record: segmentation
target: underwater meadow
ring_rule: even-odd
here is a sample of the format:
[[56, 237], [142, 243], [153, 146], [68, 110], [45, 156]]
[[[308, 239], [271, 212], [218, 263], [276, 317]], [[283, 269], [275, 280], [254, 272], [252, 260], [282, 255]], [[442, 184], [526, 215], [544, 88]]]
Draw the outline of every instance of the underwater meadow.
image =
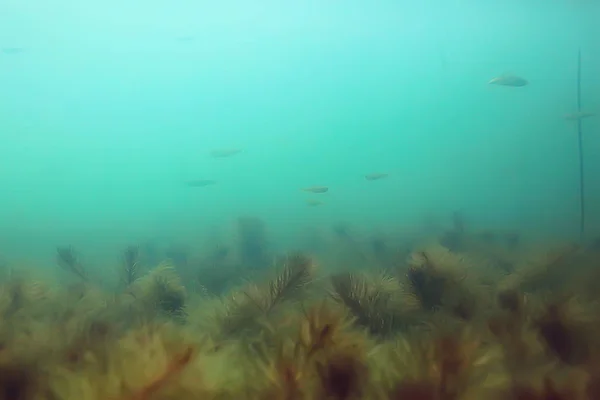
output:
[[592, 0], [562, 0], [290, 1], [146, 1], [0, 0], [0, 400], [362, 400], [600, 400], [600, 62], [600, 3]]

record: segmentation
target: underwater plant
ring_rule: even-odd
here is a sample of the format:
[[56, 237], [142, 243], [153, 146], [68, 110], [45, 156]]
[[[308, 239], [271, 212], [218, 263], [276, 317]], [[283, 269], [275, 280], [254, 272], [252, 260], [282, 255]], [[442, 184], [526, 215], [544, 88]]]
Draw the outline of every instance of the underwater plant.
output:
[[250, 269], [262, 269], [267, 267], [270, 263], [270, 258], [269, 254], [266, 227], [264, 223], [261, 219], [254, 217], [241, 217], [237, 219], [237, 232], [238, 236], [237, 245], [238, 254], [241, 264]]
[[514, 272], [506, 276], [498, 282], [498, 286], [503, 289], [508, 288], [514, 288], [526, 292], [534, 292], [540, 289], [560, 288], [564, 287], [565, 281], [565, 267], [574, 260], [581, 250], [580, 246], [572, 243], [564, 243], [531, 250], [527, 255], [521, 257], [518, 264], [514, 267]]
[[483, 307], [486, 302], [485, 291], [483, 286], [477, 278], [471, 279], [472, 270], [468, 268], [465, 259], [442, 247], [433, 246], [423, 251], [416, 252], [412, 254], [405, 277], [407, 286], [424, 311], [444, 310], [456, 317], [465, 320], [471, 320], [477, 313], [478, 308]]
[[165, 257], [176, 266], [181, 267], [185, 267], [188, 265], [190, 258], [190, 252], [187, 246], [175, 244], [171, 244], [165, 251]]
[[585, 304], [574, 296], [554, 296], [549, 300], [544, 301], [539, 312], [533, 314], [532, 325], [544, 344], [549, 353], [559, 359], [561, 363], [569, 365], [584, 365], [588, 363], [592, 354], [593, 343], [599, 344], [597, 327], [600, 320], [597, 316], [598, 304]]
[[132, 307], [139, 310], [144, 317], [151, 319], [156, 316], [163, 316], [180, 319], [185, 318], [186, 314], [185, 308], [187, 297], [187, 293], [174, 267], [168, 263], [162, 263], [134, 282], [128, 290], [133, 296]]
[[234, 285], [240, 283], [238, 282], [249, 273], [236, 259], [230, 246], [221, 242], [211, 243], [205, 251], [203, 257], [195, 263], [194, 275], [198, 283], [202, 288], [210, 293], [218, 295], [221, 294]]
[[387, 398], [392, 399], [454, 400], [461, 399], [492, 398], [495, 391], [503, 388], [503, 370], [498, 368], [503, 356], [498, 346], [488, 346], [482, 336], [466, 327], [453, 332], [442, 330], [427, 334], [420, 332], [399, 339], [395, 345], [388, 347], [390, 367], [395, 373], [389, 374], [387, 385]]
[[71, 246], [66, 246], [62, 247], [57, 247], [56, 252], [57, 252], [56, 257], [58, 265], [65, 270], [79, 277], [82, 281], [86, 281], [88, 278], [87, 273], [80, 259], [80, 256], [75, 249]]
[[249, 283], [238, 289], [234, 289], [230, 295], [222, 299], [223, 311], [216, 316], [220, 336], [238, 335], [255, 331], [275, 312], [280, 305], [300, 299], [314, 278], [316, 265], [310, 257], [297, 253], [283, 256], [276, 262], [275, 277], [260, 283]]
[[[597, 264], [600, 254], [593, 246], [585, 248], [571, 244], [535, 246], [520, 242], [518, 252], [502, 243], [503, 233], [494, 230], [492, 242], [467, 234], [462, 251], [452, 250], [435, 241], [416, 246], [398, 243], [393, 247], [410, 249], [408, 260], [384, 271], [369, 263], [359, 271], [347, 266], [330, 265], [304, 253], [286, 253], [252, 273], [237, 287], [212, 295], [202, 290], [187, 290], [184, 284], [187, 271], [165, 262], [142, 274], [137, 246], [125, 249], [119, 273], [126, 287], [118, 291], [104, 288], [89, 279], [76, 284], [41, 280], [39, 276], [15, 268], [0, 281], [0, 399], [74, 400], [89, 399], [142, 400], [233, 399], [362, 400], [373, 399], [452, 400], [597, 400], [600, 395], [600, 326]], [[199, 258], [199, 262], [214, 260], [232, 267], [223, 274], [240, 279], [245, 267], [218, 245]], [[67, 270], [81, 263], [73, 248], [63, 248], [61, 261]], [[512, 267], [502, 268], [497, 260], [506, 260]]]
[[346, 314], [320, 303], [298, 316], [297, 331], [291, 334], [290, 340], [280, 336], [274, 348], [264, 347], [257, 351], [258, 381], [263, 383], [254, 389], [257, 393], [251, 398], [278, 399], [359, 399], [368, 392], [369, 377], [368, 360], [368, 350], [372, 345], [363, 333], [351, 330], [351, 320], [347, 318]]
[[13, 363], [15, 364], [4, 365], [0, 365], [0, 399], [7, 400], [13, 400], [29, 399], [33, 397], [37, 390], [39, 372], [33, 363]]
[[372, 335], [387, 336], [392, 334], [401, 327], [409, 311], [407, 302], [403, 302], [403, 289], [399, 281], [383, 272], [373, 277], [366, 274], [346, 273], [334, 275], [331, 279], [332, 288], [331, 295], [337, 302], [344, 304], [355, 318], [357, 324], [366, 328]]
[[121, 280], [125, 287], [129, 286], [139, 278], [140, 272], [140, 256], [139, 247], [135, 246], [129, 246], [124, 250], [122, 259]]

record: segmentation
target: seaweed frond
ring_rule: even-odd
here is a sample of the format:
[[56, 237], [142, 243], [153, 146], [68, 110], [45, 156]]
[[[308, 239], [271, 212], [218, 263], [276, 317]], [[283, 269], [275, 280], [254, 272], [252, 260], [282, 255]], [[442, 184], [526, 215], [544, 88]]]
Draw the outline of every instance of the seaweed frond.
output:
[[268, 264], [269, 256], [268, 241], [266, 225], [259, 217], [238, 217], [237, 224], [238, 241], [237, 246], [238, 255], [241, 263], [245, 268], [256, 270], [264, 267]]
[[384, 273], [380, 273], [373, 279], [366, 274], [350, 273], [343, 273], [331, 277], [332, 290], [330, 294], [334, 300], [345, 305], [351, 312], [356, 319], [356, 323], [368, 329], [371, 334], [386, 336], [392, 333], [399, 328], [410, 307], [406, 302], [402, 302], [402, 297], [403, 290], [400, 284], [395, 278]]
[[547, 247], [543, 248], [539, 251], [535, 251], [527, 257], [516, 267], [514, 272], [507, 276], [497, 284], [502, 289], [516, 289], [526, 292], [534, 292], [540, 289], [547, 289], [550, 287], [563, 288], [565, 284], [565, 278], [572, 279], [569, 275], [569, 269], [565, 267], [571, 259], [581, 250], [580, 246], [568, 243], [563, 245]]
[[217, 323], [220, 327], [220, 333], [225, 336], [238, 335], [243, 332], [254, 331], [264, 323], [266, 317], [271, 317], [275, 309], [281, 304], [301, 299], [307, 287], [314, 280], [315, 264], [311, 258], [301, 254], [292, 254], [281, 259], [281, 268], [273, 279], [258, 284], [252, 283], [232, 292], [228, 297], [222, 299], [222, 311], [217, 316]]
[[260, 398], [295, 399], [358, 399], [365, 393], [368, 380], [367, 353], [370, 343], [364, 334], [350, 330], [352, 321], [341, 310], [329, 308], [325, 303], [310, 308], [301, 318], [297, 336], [293, 341], [281, 340], [274, 352], [263, 355], [264, 361], [259, 361], [259, 368], [267, 379], [267, 387], [263, 389], [264, 395]]
[[465, 328], [453, 333], [441, 331], [428, 335], [421, 333], [417, 336], [407, 335], [397, 343], [395, 350], [390, 357], [395, 373], [389, 392], [389, 398], [394, 399], [408, 398], [412, 399], [453, 400], [464, 398], [488, 398], [488, 391], [503, 388], [508, 378], [502, 368], [502, 354], [499, 347], [487, 344], [480, 336], [469, 329]]
[[75, 249], [71, 246], [67, 246], [65, 247], [56, 247], [57, 254], [56, 256], [58, 265], [65, 270], [72, 273], [77, 276], [83, 281], [87, 281], [88, 277], [87, 272], [83, 265], [81, 261], [80, 256]]
[[442, 309], [462, 320], [470, 320], [474, 318], [478, 311], [484, 304], [484, 291], [478, 289], [483, 289], [482, 283], [469, 275], [472, 271], [467, 268], [468, 263], [461, 257], [451, 252], [447, 249], [434, 247], [425, 251], [413, 253], [406, 274], [407, 285], [415, 296], [424, 311], [434, 311]]
[[5, 400], [26, 400], [34, 398], [39, 388], [38, 377], [38, 371], [33, 365], [9, 364], [2, 364], [0, 367], [0, 399]]
[[326, 303], [322, 303], [309, 309], [304, 315], [301, 321], [298, 336], [296, 343], [295, 353], [297, 356], [300, 352], [310, 357], [319, 351], [329, 349], [336, 347], [344, 346], [343, 340], [345, 333], [350, 327], [352, 320], [344, 313], [328, 307]]
[[324, 304], [311, 308], [306, 314], [300, 326], [300, 333], [296, 343], [295, 353], [296, 357], [303, 358], [308, 362], [312, 362], [316, 378], [315, 398], [347, 400], [360, 398], [365, 393], [365, 386], [368, 380], [367, 355], [367, 349], [370, 343], [363, 334], [349, 330], [350, 322], [345, 315], [330, 309]]
[[187, 296], [185, 288], [182, 284], [179, 276], [172, 265], [168, 263], [163, 263], [135, 282], [131, 287], [131, 292], [136, 300], [135, 302], [141, 304], [143, 308], [146, 312], [162, 314], [173, 317], [185, 317], [185, 307]]
[[130, 285], [134, 282], [139, 278], [140, 270], [140, 257], [139, 248], [136, 246], [129, 246], [123, 251], [121, 274], [121, 278], [122, 284], [126, 287]]
[[314, 260], [307, 256], [300, 254], [292, 254], [284, 257], [281, 261], [282, 265], [280, 273], [272, 280], [268, 284], [268, 306], [266, 312], [283, 301], [293, 299], [306, 288], [314, 278], [315, 266]]
[[9, 318], [23, 310], [30, 314], [34, 314], [37, 308], [46, 304], [48, 300], [52, 298], [52, 292], [49, 286], [36, 277], [31, 277], [21, 271], [13, 274], [6, 283], [0, 284], [0, 317], [5, 318]]
[[555, 298], [544, 303], [538, 315], [533, 318], [533, 326], [549, 352], [559, 359], [563, 363], [569, 365], [579, 365], [587, 363], [592, 355], [592, 347], [593, 341], [598, 342], [597, 316], [597, 305], [585, 305], [577, 298], [572, 296], [567, 298]]
[[562, 392], [557, 389], [553, 381], [549, 379], [545, 379], [542, 387], [540, 388], [524, 385], [518, 385], [512, 388], [510, 392], [511, 398], [517, 399], [534, 400], [545, 400], [549, 399], [556, 400], [570, 400], [579, 398], [576, 393], [570, 392]]
[[190, 346], [183, 351], [183, 353], [175, 355], [161, 374], [157, 376], [131, 396], [126, 399], [131, 400], [146, 400], [151, 398], [157, 392], [171, 379], [175, 376], [181, 373], [184, 368], [189, 364], [192, 359], [193, 353], [193, 348]]

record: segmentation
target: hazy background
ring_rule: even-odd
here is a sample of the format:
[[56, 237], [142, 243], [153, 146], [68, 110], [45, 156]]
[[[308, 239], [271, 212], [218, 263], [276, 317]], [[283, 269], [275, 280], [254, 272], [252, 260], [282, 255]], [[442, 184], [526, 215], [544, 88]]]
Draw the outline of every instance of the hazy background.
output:
[[[388, 1], [281, 1], [149, 1], [1, 0], [0, 5], [0, 48], [23, 47], [21, 54], [0, 54], [0, 253], [17, 258], [53, 257], [54, 246], [69, 244], [98, 253], [151, 237], [193, 242], [213, 227], [226, 227], [240, 214], [263, 217], [273, 236], [290, 241], [301, 228], [347, 221], [366, 230], [400, 228], [420, 225], [425, 215], [438, 215], [445, 224], [453, 210], [463, 210], [475, 226], [522, 229], [575, 237], [578, 229], [578, 168], [575, 124], [562, 118], [576, 108], [576, 59], [579, 46], [583, 53], [583, 99], [585, 108], [600, 112], [600, 4], [592, 1], [494, 1], [490, 0]], [[588, 228], [594, 234], [600, 225], [600, 118], [584, 120], [587, 182]], [[487, 85], [488, 80], [507, 71], [525, 77], [531, 84], [523, 89]], [[307, 207], [301, 186], [330, 185], [323, 207]], [[245, 152], [228, 159], [210, 159], [209, 150], [242, 146]], [[208, 188], [188, 188], [182, 183], [189, 179], [215, 179], [219, 184]], [[365, 182], [365, 173], [389, 172], [388, 180]]]

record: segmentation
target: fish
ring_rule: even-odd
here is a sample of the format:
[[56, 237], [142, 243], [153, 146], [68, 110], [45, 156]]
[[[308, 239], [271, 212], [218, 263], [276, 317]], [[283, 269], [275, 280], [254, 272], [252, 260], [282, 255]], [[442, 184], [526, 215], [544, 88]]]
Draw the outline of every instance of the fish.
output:
[[214, 185], [218, 182], [208, 179], [199, 179], [197, 180], [191, 180], [186, 182], [186, 185], [190, 187], [204, 187]]
[[190, 35], [182, 35], [184, 36], [179, 36], [175, 38], [176, 41], [183, 42], [189, 42], [194, 40], [195, 38], [194, 36]]
[[579, 111], [573, 113], [567, 114], [563, 117], [567, 120], [572, 120], [570, 121], [576, 120], [580, 120], [580, 119], [592, 117], [596, 115], [596, 113], [587, 111]]
[[239, 153], [243, 150], [239, 148], [229, 148], [227, 149], [215, 149], [210, 152], [210, 156], [214, 158], [225, 158], [230, 157]]
[[313, 207], [320, 206], [326, 204], [322, 201], [317, 199], [308, 198], [310, 199], [306, 199], [306, 202], [309, 207]]
[[323, 193], [328, 192], [329, 188], [325, 186], [312, 186], [310, 187], [302, 188], [301, 190], [308, 192], [315, 193]]
[[492, 79], [487, 83], [492, 84], [505, 86], [516, 87], [522, 87], [528, 85], [528, 81], [521, 77], [513, 75], [505, 74], [507, 75], [502, 75]]
[[365, 175], [365, 179], [369, 181], [373, 181], [378, 180], [385, 178], [389, 176], [389, 174], [385, 173], [372, 173]]
[[24, 50], [23, 48], [17, 47], [6, 47], [8, 48], [3, 48], [1, 49], [2, 53], [9, 55], [15, 55], [23, 52]]

